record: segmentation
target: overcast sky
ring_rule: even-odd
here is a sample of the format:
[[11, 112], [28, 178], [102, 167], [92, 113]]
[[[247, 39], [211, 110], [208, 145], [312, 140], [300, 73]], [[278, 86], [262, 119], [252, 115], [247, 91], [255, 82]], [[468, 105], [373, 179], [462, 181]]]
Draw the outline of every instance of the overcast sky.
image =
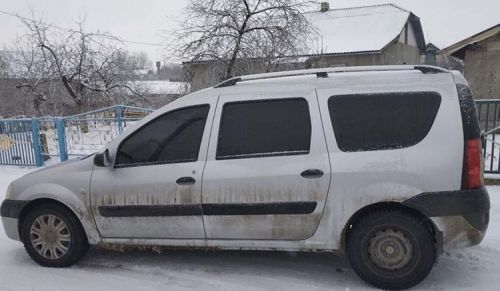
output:
[[[162, 35], [163, 31], [175, 28], [175, 19], [180, 19], [181, 12], [188, 0], [88, 0], [0, 0], [0, 48], [10, 44], [15, 40], [17, 35], [23, 33], [23, 27], [18, 19], [1, 13], [3, 11], [30, 17], [32, 10], [38, 16], [55, 25], [72, 28], [79, 19], [86, 18], [86, 27], [92, 31], [97, 30], [108, 32], [126, 40], [154, 44], [160, 44], [165, 41]], [[492, 26], [500, 23], [500, 0], [331, 0], [329, 5], [333, 8], [337, 8], [359, 6], [392, 2], [415, 13], [421, 20], [427, 42], [432, 42], [442, 48], [481, 31]], [[126, 43], [129, 50], [146, 52], [152, 60], [163, 59], [164, 53], [161, 46]]]

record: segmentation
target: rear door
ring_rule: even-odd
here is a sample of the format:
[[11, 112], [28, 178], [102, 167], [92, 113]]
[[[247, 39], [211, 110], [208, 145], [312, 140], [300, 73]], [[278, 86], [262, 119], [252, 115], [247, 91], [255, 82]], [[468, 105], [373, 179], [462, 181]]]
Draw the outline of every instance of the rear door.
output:
[[271, 239], [275, 240], [292, 239], [305, 239], [313, 235], [321, 218], [330, 182], [330, 166], [315, 92], [303, 90], [289, 94], [273, 94], [273, 96], [250, 94], [224, 95], [219, 98], [203, 177], [202, 194], [203, 216], [207, 239]]

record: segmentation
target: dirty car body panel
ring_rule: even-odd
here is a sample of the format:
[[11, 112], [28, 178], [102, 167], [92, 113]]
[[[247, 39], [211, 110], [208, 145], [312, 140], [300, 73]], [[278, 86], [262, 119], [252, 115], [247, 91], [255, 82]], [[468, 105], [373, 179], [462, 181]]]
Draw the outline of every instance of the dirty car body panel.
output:
[[[314, 88], [299, 90], [222, 94], [219, 99], [207, 160], [204, 172], [202, 197], [204, 205], [211, 205], [211, 209], [204, 206], [204, 222], [207, 239], [228, 239], [303, 240], [312, 236], [318, 227], [325, 204], [330, 182], [330, 167], [318, 105]], [[293, 143], [293, 147], [265, 145], [266, 136], [260, 138], [253, 135], [253, 126], [260, 126], [251, 120], [259, 120], [266, 123], [270, 135], [277, 135], [288, 127], [295, 133], [288, 135], [287, 143]], [[263, 146], [254, 146], [256, 137]], [[250, 132], [242, 134], [240, 130]], [[254, 110], [255, 118], [251, 117]]]

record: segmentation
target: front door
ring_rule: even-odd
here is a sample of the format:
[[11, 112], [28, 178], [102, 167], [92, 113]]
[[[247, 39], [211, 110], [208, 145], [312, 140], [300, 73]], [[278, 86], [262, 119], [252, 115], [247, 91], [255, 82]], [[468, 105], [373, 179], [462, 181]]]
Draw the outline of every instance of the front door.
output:
[[330, 166], [315, 91], [305, 91], [288, 94], [273, 94], [272, 100], [264, 94], [238, 94], [220, 97], [214, 123], [204, 175], [202, 199], [204, 224], [208, 239], [246, 239], [299, 240], [309, 238], [314, 234], [321, 218], [330, 182]]
[[201, 180], [208, 140], [207, 119], [211, 110], [209, 104], [176, 109], [154, 119], [126, 137], [117, 149], [114, 167], [95, 167], [91, 182], [91, 204], [99, 232], [104, 238], [205, 238], [201, 213]]

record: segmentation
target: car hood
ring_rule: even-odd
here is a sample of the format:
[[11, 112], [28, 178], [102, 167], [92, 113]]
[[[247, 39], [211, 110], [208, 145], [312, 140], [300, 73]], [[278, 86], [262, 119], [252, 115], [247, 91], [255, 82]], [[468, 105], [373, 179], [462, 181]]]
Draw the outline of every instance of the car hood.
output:
[[78, 163], [87, 158], [89, 157], [84, 157], [86, 158], [78, 159], [73, 159], [67, 160], [63, 162], [40, 168], [25, 175], [26, 176], [27, 176], [38, 173], [38, 172], [49, 171], [61, 168], [67, 167], [68, 165]]
[[[63, 188], [70, 189], [88, 189], [90, 178], [93, 168], [93, 160], [92, 156], [85, 157], [87, 158], [69, 160], [61, 163], [46, 167], [40, 169], [27, 174], [13, 181], [10, 185], [7, 199], [19, 199], [25, 195], [21, 195], [28, 189], [32, 192], [37, 191], [43, 192], [47, 185], [56, 185]], [[33, 189], [39, 186], [39, 190], [35, 190]]]

